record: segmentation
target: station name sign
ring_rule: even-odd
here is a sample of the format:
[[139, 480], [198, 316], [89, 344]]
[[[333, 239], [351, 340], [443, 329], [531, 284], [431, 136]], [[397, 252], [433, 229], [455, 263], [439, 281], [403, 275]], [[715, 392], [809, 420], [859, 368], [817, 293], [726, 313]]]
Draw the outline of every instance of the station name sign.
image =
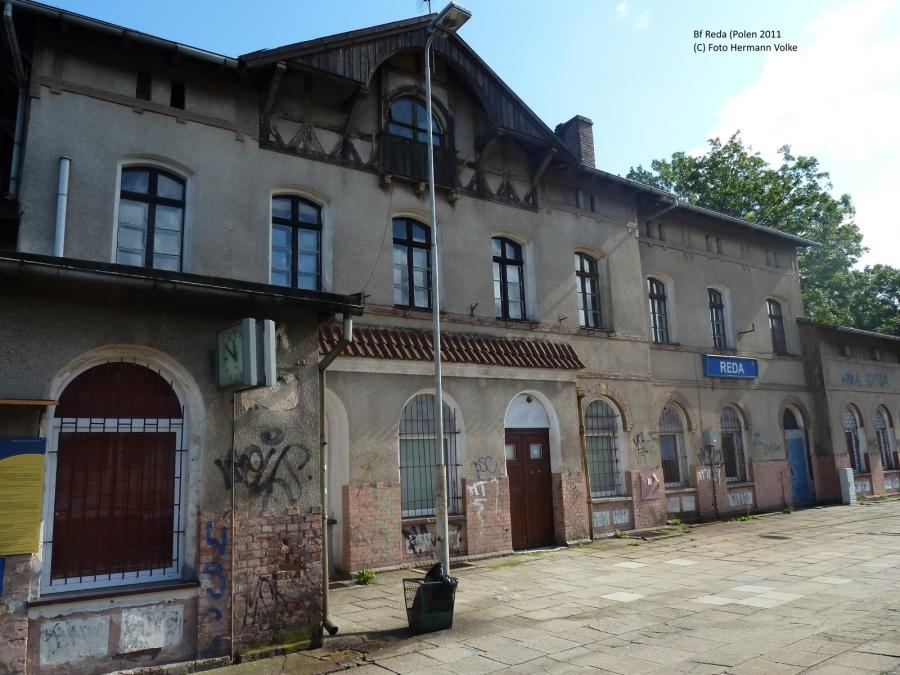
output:
[[739, 357], [704, 354], [703, 359], [704, 375], [708, 377], [743, 379], [754, 379], [758, 377], [758, 363], [756, 359]]

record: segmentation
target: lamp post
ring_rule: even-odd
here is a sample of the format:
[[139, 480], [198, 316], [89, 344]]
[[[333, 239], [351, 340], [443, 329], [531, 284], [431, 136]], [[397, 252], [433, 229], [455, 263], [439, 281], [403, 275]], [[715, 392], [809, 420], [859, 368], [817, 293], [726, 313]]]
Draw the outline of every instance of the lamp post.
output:
[[441, 364], [440, 313], [439, 298], [439, 244], [435, 190], [431, 74], [431, 54], [433, 39], [439, 38], [443, 39], [456, 32], [472, 15], [469, 11], [451, 2], [434, 17], [427, 27], [428, 36], [425, 47], [425, 76], [427, 115], [428, 174], [430, 209], [432, 233], [432, 296], [434, 375], [435, 381], [434, 416], [437, 426], [440, 462], [436, 468], [435, 485], [435, 513], [440, 562], [444, 565], [445, 574], [449, 573], [448, 512], [447, 503], [447, 451], [444, 442], [443, 398]]

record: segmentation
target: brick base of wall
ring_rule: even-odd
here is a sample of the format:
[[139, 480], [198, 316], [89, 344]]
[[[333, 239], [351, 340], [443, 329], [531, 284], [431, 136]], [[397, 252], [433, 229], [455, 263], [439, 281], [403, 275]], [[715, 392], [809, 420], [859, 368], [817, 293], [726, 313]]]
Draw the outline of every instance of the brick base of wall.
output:
[[664, 526], [666, 521], [666, 506], [665, 493], [661, 485], [659, 490], [653, 496], [646, 499], [642, 498], [641, 486], [642, 478], [640, 471], [628, 471], [626, 477], [629, 482], [633, 503], [634, 529], [644, 529]]
[[28, 626], [27, 603], [30, 593], [32, 574], [31, 566], [32, 556], [28, 554], [5, 557], [0, 601], [0, 673], [24, 673], [26, 669], [28, 638]]
[[198, 530], [198, 561], [199, 579], [201, 587], [198, 599], [197, 649], [200, 658], [207, 658], [230, 655], [230, 636], [231, 558], [233, 547], [230, 516], [223, 513], [208, 513], [201, 515]]
[[464, 489], [466, 528], [466, 550], [468, 555], [475, 556], [512, 550], [511, 535], [509, 487], [507, 476], [485, 480], [464, 480]]
[[234, 546], [234, 613], [236, 646], [239, 651], [254, 647], [299, 641], [310, 638], [321, 620], [322, 546], [322, 513], [317, 507], [306, 513], [301, 513], [295, 508], [287, 508], [283, 513], [265, 510], [259, 515], [237, 514], [235, 521]]
[[401, 495], [399, 483], [376, 483], [343, 486], [343, 508], [347, 525], [344, 533], [345, 557], [349, 572], [354, 573], [363, 568], [377, 568], [397, 565], [402, 560], [401, 535]]
[[812, 457], [813, 476], [816, 501], [828, 503], [841, 501], [841, 494], [838, 476], [838, 469], [850, 467], [849, 455], [845, 453], [837, 455], [816, 455]]
[[587, 494], [587, 485], [583, 472], [552, 473], [552, 483], [554, 518], [554, 526], [556, 543], [563, 545], [589, 538], [590, 534], [588, 519]]
[[787, 460], [776, 460], [763, 462], [754, 462], [752, 468], [754, 479], [756, 509], [761, 511], [776, 510], [782, 509], [789, 504], [793, 503], [793, 496], [790, 475], [790, 471]]
[[868, 459], [870, 468], [872, 490], [872, 494], [876, 496], [881, 495], [885, 493], [884, 482], [884, 476], [882, 460], [880, 454], [870, 454]]

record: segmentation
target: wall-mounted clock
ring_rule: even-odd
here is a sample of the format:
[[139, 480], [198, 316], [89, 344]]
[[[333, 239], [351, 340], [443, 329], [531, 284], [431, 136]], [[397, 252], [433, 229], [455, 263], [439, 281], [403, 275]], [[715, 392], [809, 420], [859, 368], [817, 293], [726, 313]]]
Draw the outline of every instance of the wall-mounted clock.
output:
[[257, 333], [255, 319], [244, 319], [239, 323], [229, 326], [219, 331], [217, 335], [217, 379], [219, 387], [246, 386], [255, 386], [257, 382], [257, 347], [256, 343]]

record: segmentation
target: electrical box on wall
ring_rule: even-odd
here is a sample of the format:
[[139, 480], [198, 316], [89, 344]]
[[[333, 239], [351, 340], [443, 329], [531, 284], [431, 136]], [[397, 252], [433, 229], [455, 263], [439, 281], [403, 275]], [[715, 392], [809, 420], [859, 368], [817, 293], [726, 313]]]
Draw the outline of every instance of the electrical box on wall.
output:
[[703, 430], [702, 438], [704, 446], [719, 447], [720, 445], [720, 434], [718, 430], [713, 429]]

